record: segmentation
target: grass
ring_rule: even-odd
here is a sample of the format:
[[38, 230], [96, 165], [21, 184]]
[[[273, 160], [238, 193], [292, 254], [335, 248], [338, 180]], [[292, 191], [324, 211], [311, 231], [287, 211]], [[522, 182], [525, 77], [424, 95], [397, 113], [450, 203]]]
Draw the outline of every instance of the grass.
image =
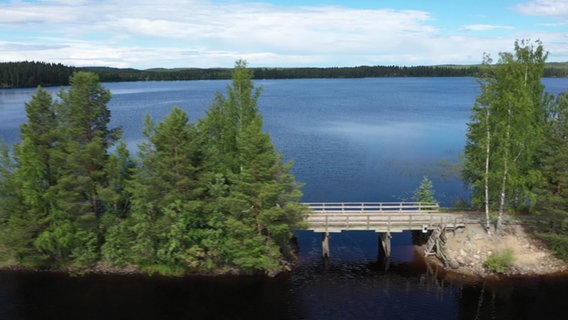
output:
[[502, 273], [506, 271], [513, 264], [514, 260], [513, 251], [510, 249], [506, 249], [501, 251], [496, 252], [489, 256], [483, 264], [484, 267], [489, 270], [498, 273]]

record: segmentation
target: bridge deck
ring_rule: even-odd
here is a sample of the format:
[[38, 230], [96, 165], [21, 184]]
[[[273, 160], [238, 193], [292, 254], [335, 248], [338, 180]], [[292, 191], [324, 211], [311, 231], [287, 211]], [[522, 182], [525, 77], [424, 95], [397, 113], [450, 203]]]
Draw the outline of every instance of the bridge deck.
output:
[[340, 232], [344, 230], [372, 230], [378, 232], [401, 232], [407, 230], [421, 230], [425, 232], [432, 229], [436, 226], [442, 224], [451, 229], [465, 226], [465, 218], [461, 215], [439, 213], [439, 205], [435, 203], [405, 202], [389, 202], [355, 203], [304, 203], [313, 212], [307, 217], [308, 229], [318, 232]]

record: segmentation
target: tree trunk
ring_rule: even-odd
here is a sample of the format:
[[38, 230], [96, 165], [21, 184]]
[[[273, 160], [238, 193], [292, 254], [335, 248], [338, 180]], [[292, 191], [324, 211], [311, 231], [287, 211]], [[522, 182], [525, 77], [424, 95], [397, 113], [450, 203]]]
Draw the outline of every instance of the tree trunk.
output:
[[[501, 190], [500, 197], [499, 209], [497, 221], [495, 228], [496, 229], [496, 233], [499, 233], [501, 228], [502, 222], [502, 217], [504, 213], [505, 204], [506, 196], [506, 189], [507, 173], [508, 169], [505, 169], [503, 175]], [[507, 163], [507, 160], [505, 160], [505, 163]]]
[[485, 200], [484, 202], [486, 223], [485, 228], [488, 233], [490, 233], [490, 225], [489, 204], [489, 169], [490, 147], [490, 138], [491, 138], [489, 122], [490, 115], [489, 114], [489, 109], [490, 108], [486, 107], [486, 152], [485, 167], [484, 192]]
[[507, 118], [506, 134], [505, 143], [505, 152], [503, 156], [503, 172], [501, 190], [500, 194], [499, 209], [497, 221], [495, 228], [497, 233], [499, 233], [501, 228], [502, 222], [502, 218], [504, 213], [506, 200], [506, 187], [509, 165], [509, 160], [508, 158], [510, 153], [511, 143], [510, 139], [511, 133], [511, 112], [512, 114], [511, 106], [509, 106]]

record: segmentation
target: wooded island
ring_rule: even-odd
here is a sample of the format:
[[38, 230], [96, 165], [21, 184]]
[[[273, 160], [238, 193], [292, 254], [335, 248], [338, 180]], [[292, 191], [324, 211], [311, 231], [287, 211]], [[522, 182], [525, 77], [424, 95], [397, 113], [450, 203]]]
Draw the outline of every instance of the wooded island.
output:
[[26, 106], [28, 122], [21, 126], [21, 142], [14, 146], [13, 156], [4, 145], [0, 158], [0, 256], [18, 266], [67, 270], [98, 267], [128, 268], [167, 275], [177, 275], [189, 272], [208, 273], [246, 273], [261, 272], [272, 274], [281, 271], [293, 259], [292, 230], [303, 228], [305, 209], [296, 202], [301, 196], [300, 187], [290, 172], [291, 164], [283, 162], [267, 134], [262, 132], [262, 118], [257, 109], [257, 100], [261, 91], [251, 82], [252, 74], [244, 61], [237, 61], [226, 95], [217, 93], [205, 117], [196, 123], [189, 122], [187, 114], [180, 108], [174, 107], [164, 121], [156, 123], [147, 115], [143, 132], [146, 140], [140, 144], [138, 157], [132, 157], [121, 137], [121, 128], [108, 128], [111, 115], [107, 106], [111, 93], [100, 85], [98, 75], [80, 70], [72, 76], [70, 89], [59, 92], [60, 101], [54, 101], [49, 93], [40, 87]]

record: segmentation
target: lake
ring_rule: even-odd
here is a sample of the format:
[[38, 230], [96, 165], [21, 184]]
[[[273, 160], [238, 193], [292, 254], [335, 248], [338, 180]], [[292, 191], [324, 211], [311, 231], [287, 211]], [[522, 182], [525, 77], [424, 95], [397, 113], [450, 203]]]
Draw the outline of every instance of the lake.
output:
[[[18, 272], [0, 272], [0, 319], [76, 318], [87, 319], [195, 319], [418, 319], [530, 319], [561, 318], [568, 296], [566, 278], [511, 279], [507, 282], [470, 283], [446, 279], [441, 271], [430, 270], [413, 250], [411, 233], [393, 234], [391, 263], [384, 262], [377, 249], [377, 234], [370, 232], [345, 232], [331, 235], [331, 258], [326, 264], [321, 258], [321, 234], [301, 230], [297, 234], [300, 261], [295, 271], [272, 279], [260, 277], [190, 277], [179, 279], [137, 276], [99, 276], [71, 277], [60, 274], [38, 274]], [[305, 183], [303, 201], [390, 201], [409, 200], [424, 175], [431, 179], [441, 206], [450, 206], [455, 200], [468, 199], [468, 193], [460, 179], [448, 168], [457, 162], [464, 145], [469, 112], [480, 89], [473, 78], [368, 78], [364, 79], [308, 79], [255, 81], [263, 90], [258, 105], [264, 119], [264, 127], [285, 159], [294, 161], [293, 171], [298, 181]], [[114, 95], [109, 105], [112, 113], [112, 126], [122, 126], [124, 138], [133, 152], [140, 141], [143, 117], [148, 113], [156, 120], [162, 120], [174, 105], [182, 107], [194, 121], [204, 116], [215, 92], [224, 91], [228, 81], [104, 83]], [[24, 103], [28, 100], [34, 89], [1, 89], [0, 94], [0, 137], [10, 145], [18, 142], [19, 125], [25, 121]], [[543, 79], [548, 91], [555, 94], [568, 89], [568, 79]], [[53, 93], [60, 88], [48, 88]]]

